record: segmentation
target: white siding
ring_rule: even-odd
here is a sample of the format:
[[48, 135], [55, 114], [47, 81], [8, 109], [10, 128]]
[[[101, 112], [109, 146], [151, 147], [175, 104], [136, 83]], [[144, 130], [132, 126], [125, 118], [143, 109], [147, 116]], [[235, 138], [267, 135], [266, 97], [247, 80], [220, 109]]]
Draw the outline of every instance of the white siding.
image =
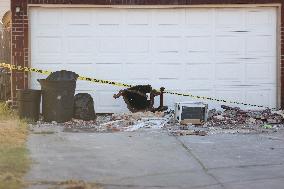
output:
[[4, 14], [9, 10], [10, 10], [10, 0], [0, 0], [0, 21], [1, 21]]

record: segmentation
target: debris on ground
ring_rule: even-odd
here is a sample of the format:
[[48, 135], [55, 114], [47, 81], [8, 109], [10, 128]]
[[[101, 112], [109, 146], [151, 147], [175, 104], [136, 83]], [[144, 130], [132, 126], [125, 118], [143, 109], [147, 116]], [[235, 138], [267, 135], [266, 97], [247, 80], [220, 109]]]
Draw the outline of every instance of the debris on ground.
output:
[[[84, 121], [85, 120], [73, 119], [68, 122], [59, 124], [55, 122], [51, 123], [46, 123], [38, 122], [38, 124], [33, 126], [33, 132], [38, 132], [42, 129], [46, 132], [50, 132], [49, 128], [51, 127], [60, 125], [61, 129], [66, 132], [130, 132], [140, 130], [146, 130], [165, 131], [174, 136], [184, 136], [191, 135], [204, 136], [209, 134], [228, 133], [241, 133], [246, 134], [250, 133], [271, 132], [275, 132], [280, 129], [284, 128], [284, 111], [273, 111], [268, 109], [264, 110], [243, 110], [234, 107], [222, 106], [223, 110], [217, 110], [213, 109], [208, 112], [208, 118], [207, 122], [200, 122], [200, 120], [186, 120], [180, 123], [174, 119], [174, 111], [160, 112], [156, 112], [154, 113], [149, 111], [145, 112], [114, 114], [106, 114], [97, 116], [96, 120]], [[55, 131], [59, 133], [60, 129]]]
[[225, 111], [218, 111], [214, 109], [208, 111], [208, 120], [205, 124], [204, 126], [207, 127], [221, 127], [225, 129], [229, 129], [239, 127], [244, 127], [259, 126], [267, 124], [280, 124], [284, 123], [284, 111], [272, 111], [271, 109], [259, 110], [243, 110], [238, 107], [234, 107], [224, 106], [225, 105], [221, 106], [224, 110]]
[[107, 132], [130, 131], [135, 131], [142, 128], [157, 129], [161, 129], [168, 121], [170, 119], [169, 116], [165, 116], [163, 112], [139, 112], [135, 113], [130, 113], [116, 114], [108, 115], [108, 118], [104, 118], [103, 122], [101, 116], [98, 116], [98, 119], [96, 123], [96, 121], [92, 121], [88, 122], [81, 120], [76, 120], [74, 119], [71, 121], [63, 124], [69, 129], [81, 127], [83, 126], [84, 128], [89, 127], [87, 128], [92, 128], [98, 132]]

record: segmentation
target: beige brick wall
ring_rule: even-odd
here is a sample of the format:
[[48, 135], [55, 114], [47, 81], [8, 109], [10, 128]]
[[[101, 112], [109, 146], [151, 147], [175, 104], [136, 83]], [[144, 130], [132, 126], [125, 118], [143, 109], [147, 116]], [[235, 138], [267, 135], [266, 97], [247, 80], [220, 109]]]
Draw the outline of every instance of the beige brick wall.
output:
[[10, 0], [0, 0], [0, 19], [1, 21], [3, 16], [9, 9], [10, 11]]

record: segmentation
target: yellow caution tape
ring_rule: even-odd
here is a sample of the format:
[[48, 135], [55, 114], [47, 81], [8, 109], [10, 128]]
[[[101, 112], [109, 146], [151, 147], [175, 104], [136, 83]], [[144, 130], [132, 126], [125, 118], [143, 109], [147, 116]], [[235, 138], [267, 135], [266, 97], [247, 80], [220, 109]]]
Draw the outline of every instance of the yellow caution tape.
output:
[[268, 108], [270, 107], [266, 107], [261, 105], [257, 105], [246, 103], [238, 102], [236, 101], [224, 100], [210, 97], [200, 96], [189, 94], [180, 93], [174, 92], [166, 91], [163, 93], [174, 95], [187, 97], [191, 97], [192, 98], [206, 100], [213, 101], [225, 103], [241, 105], [255, 107], [264, 108]]
[[7, 69], [14, 70], [28, 72], [35, 72], [47, 75], [51, 74], [53, 72], [41, 70], [39, 69], [26, 67], [13, 65], [4, 63], [0, 63], [0, 67], [9, 68]]
[[[168, 91], [165, 91], [164, 93], [172, 95], [182, 96], [186, 97], [190, 97], [192, 98], [206, 100], [219, 102], [232, 104], [248, 106], [262, 108], [270, 108], [261, 105], [257, 105], [246, 103], [239, 102], [235, 101], [225, 100], [215, 98], [207, 97], [203, 96], [193, 95], [189, 93], [185, 94], [186, 93], [180, 93]], [[48, 75], [52, 73], [53, 72], [49, 71], [33, 68], [26, 67], [13, 65], [4, 63], [0, 63], [0, 67], [2, 67], [7, 68], [11, 70], [15, 70], [27, 72], [34, 72], [42, 74]], [[77, 78], [80, 80], [92, 82], [96, 83], [105, 84], [121, 87], [133, 87], [133, 85], [117, 82], [113, 81], [97, 79], [88, 77], [80, 76]]]
[[[48, 75], [52, 73], [53, 72], [49, 71], [33, 68], [26, 67], [13, 65], [4, 63], [0, 63], [0, 67], [9, 68], [7, 69], [14, 70], [28, 72], [33, 72]], [[80, 80], [92, 82], [104, 84], [107, 84], [122, 87], [132, 87], [132, 85], [122, 83], [118, 82], [117, 82], [106, 80], [97, 79], [88, 77], [79, 76], [78, 79]]]

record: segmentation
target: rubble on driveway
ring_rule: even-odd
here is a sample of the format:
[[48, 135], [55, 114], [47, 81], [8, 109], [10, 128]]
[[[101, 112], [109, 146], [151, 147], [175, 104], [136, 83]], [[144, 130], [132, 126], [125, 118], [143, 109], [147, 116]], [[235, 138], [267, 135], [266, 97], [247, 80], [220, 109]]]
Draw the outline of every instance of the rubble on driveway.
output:
[[115, 114], [103, 116], [98, 116], [96, 121], [88, 121], [77, 120], [73, 119], [72, 121], [64, 123], [64, 127], [68, 130], [77, 129], [92, 128], [98, 132], [110, 132], [131, 131], [135, 131], [143, 128], [152, 129], [160, 129], [164, 127], [164, 126], [169, 120], [171, 116], [170, 114], [166, 115], [162, 112], [154, 112], [156, 113], [148, 112], [136, 112], [138, 113], [133, 113]]
[[37, 129], [40, 127], [51, 127], [55, 125], [61, 127], [63, 131], [68, 132], [130, 132], [140, 130], [145, 130], [166, 131], [170, 134], [168, 135], [181, 136], [193, 135], [204, 136], [208, 134], [227, 133], [248, 133], [271, 132], [275, 132], [279, 129], [282, 129], [284, 124], [284, 111], [273, 111], [269, 109], [261, 110], [245, 110], [235, 107], [222, 106], [223, 110], [209, 110], [207, 122], [201, 125], [187, 124], [186, 123], [180, 124], [174, 120], [174, 111], [160, 112], [142, 112], [130, 113], [116, 114], [98, 115], [96, 120], [86, 121], [75, 119], [65, 123], [57, 124], [58, 123], [47, 124], [40, 122], [33, 127]]
[[284, 122], [284, 111], [280, 110], [278, 111], [274, 111], [270, 109], [258, 110], [243, 110], [238, 107], [234, 107], [224, 106], [225, 105], [221, 106], [224, 110], [225, 111], [218, 111], [214, 109], [213, 110], [209, 110], [208, 115], [208, 120], [205, 124], [204, 126], [207, 127], [220, 127], [226, 129], [230, 129], [238, 127], [245, 127], [259, 126], [257, 127], [267, 124], [283, 124]]

